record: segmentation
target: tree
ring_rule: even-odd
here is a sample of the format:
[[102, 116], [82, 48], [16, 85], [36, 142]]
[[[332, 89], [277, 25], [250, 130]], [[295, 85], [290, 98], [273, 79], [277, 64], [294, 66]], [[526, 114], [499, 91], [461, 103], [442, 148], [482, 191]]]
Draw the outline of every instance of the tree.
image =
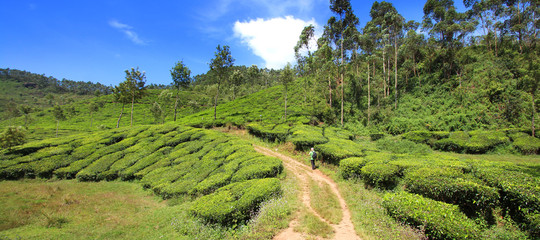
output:
[[121, 103], [122, 108], [118, 119], [117, 122], [116, 128], [119, 128], [120, 122], [123, 115], [124, 108], [126, 103], [129, 103], [130, 97], [128, 92], [127, 83], [123, 82], [119, 84], [119, 85], [114, 87], [113, 92], [115, 101]]
[[216, 78], [217, 84], [217, 90], [216, 95], [214, 101], [214, 121], [216, 119], [217, 106], [220, 88], [224, 81], [226, 81], [228, 73], [229, 73], [229, 69], [233, 66], [235, 59], [233, 59], [230, 51], [230, 47], [226, 45], [222, 49], [219, 44], [216, 49], [215, 56], [211, 61], [210, 66], [210, 70], [215, 72], [217, 79]]
[[172, 98], [173, 94], [171, 91], [166, 89], [162, 91], [150, 108], [150, 110], [152, 113], [154, 117], [156, 123], [160, 123], [163, 124], [169, 112], [167, 107], [165, 106], [170, 106], [172, 102]]
[[154, 122], [157, 123], [161, 122], [162, 120], [163, 112], [161, 107], [159, 103], [158, 102], [154, 102], [150, 108], [150, 110], [154, 118]]
[[425, 14], [423, 18], [423, 30], [429, 30], [429, 34], [439, 46], [437, 58], [441, 58], [440, 63], [442, 65], [433, 66], [434, 69], [441, 69], [447, 78], [449, 78], [455, 74], [458, 65], [454, 62], [456, 50], [463, 45], [466, 35], [476, 29], [477, 22], [468, 18], [468, 14], [457, 12], [453, 0], [428, 0], [424, 6], [423, 10]]
[[352, 49], [353, 43], [352, 44], [353, 37], [357, 31], [356, 25], [358, 25], [359, 20], [354, 14], [349, 0], [330, 0], [330, 8], [332, 12], [339, 16], [339, 20], [332, 16], [328, 21], [328, 28], [325, 29], [325, 35], [328, 35], [340, 52], [340, 57], [341, 61], [339, 64], [338, 72], [339, 78], [339, 85], [341, 85], [341, 125], [343, 125], [344, 111], [344, 60], [347, 50]]
[[66, 120], [66, 117], [63, 110], [59, 105], [55, 105], [52, 112], [55, 119], [57, 123], [56, 126], [56, 137], [58, 137], [59, 122], [62, 121]]
[[176, 63], [176, 64], [170, 72], [173, 80], [173, 85], [175, 86], [176, 92], [176, 99], [174, 107], [174, 121], [176, 121], [177, 117], [177, 108], [179, 100], [179, 92], [183, 89], [184, 89], [188, 88], [191, 83], [191, 78], [190, 76], [191, 72], [189, 68], [182, 62], [184, 61], [181, 61]]
[[[395, 109], [397, 109], [397, 101], [398, 95], [397, 82], [397, 72], [398, 50], [398, 46], [399, 42], [403, 35], [403, 30], [405, 23], [404, 19], [397, 11], [392, 4], [384, 1], [382, 2], [375, 2], [372, 6], [370, 13], [373, 23], [380, 28], [380, 32], [385, 36], [388, 36], [383, 38], [389, 45], [393, 45], [394, 49], [394, 85], [395, 105]], [[390, 66], [388, 66], [388, 75], [389, 77]], [[383, 59], [384, 57], [384, 50], [383, 48]]]
[[131, 67], [131, 71], [125, 70], [126, 75], [126, 79], [123, 83], [125, 92], [124, 90], [125, 97], [131, 99], [131, 117], [130, 126], [134, 125], [133, 124], [133, 117], [134, 103], [136, 102], [144, 96], [146, 92], [145, 84], [146, 80], [145, 72], [140, 72], [138, 67], [135, 69]]
[[[309, 44], [312, 39], [313, 41], [315, 28], [311, 23], [310, 25], [305, 27], [302, 31], [298, 41], [295, 47], [294, 46], [295, 56], [300, 72], [305, 72], [308, 74], [312, 73], [311, 72], [311, 67], [312, 67], [310, 62], [312, 58], [312, 54], [310, 51]], [[300, 51], [304, 48], [307, 52], [307, 57], [303, 57]]]
[[244, 81], [244, 74], [239, 70], [234, 70], [232, 74], [230, 76], [230, 83], [232, 84], [233, 92], [233, 100], [236, 99], [237, 89]]
[[90, 127], [92, 127], [93, 123], [93, 113], [98, 111], [99, 109], [99, 104], [93, 101], [89, 103], [89, 107], [90, 117], [91, 122]]
[[24, 127], [27, 128], [28, 128], [28, 124], [30, 120], [30, 113], [33, 112], [33, 108], [27, 105], [22, 105], [19, 107], [19, 111], [24, 115], [25, 124], [24, 122]]
[[5, 149], [7, 148], [9, 152], [10, 151], [11, 151], [14, 146], [20, 145], [25, 143], [26, 139], [26, 135], [24, 130], [23, 127], [19, 126], [18, 127], [12, 126], [8, 126], [0, 136], [0, 146]]
[[284, 110], [285, 121], [287, 121], [287, 101], [288, 85], [293, 81], [294, 75], [292, 68], [290, 63], [287, 63], [287, 64], [281, 73], [280, 80], [281, 82], [284, 86], [284, 100], [285, 112]]

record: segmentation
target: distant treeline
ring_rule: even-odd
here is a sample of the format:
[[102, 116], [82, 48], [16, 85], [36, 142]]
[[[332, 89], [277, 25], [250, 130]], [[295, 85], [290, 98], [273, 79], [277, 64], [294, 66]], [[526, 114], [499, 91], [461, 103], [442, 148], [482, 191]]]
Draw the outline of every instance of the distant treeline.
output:
[[9, 68], [5, 69], [0, 68], [0, 77], [6, 80], [15, 81], [22, 83], [28, 88], [35, 88], [43, 90], [47, 92], [60, 93], [73, 93], [81, 95], [99, 94], [103, 94], [107, 95], [112, 93], [112, 87], [97, 83], [70, 80], [64, 78], [60, 80], [51, 76], [48, 77], [43, 74], [38, 74]]

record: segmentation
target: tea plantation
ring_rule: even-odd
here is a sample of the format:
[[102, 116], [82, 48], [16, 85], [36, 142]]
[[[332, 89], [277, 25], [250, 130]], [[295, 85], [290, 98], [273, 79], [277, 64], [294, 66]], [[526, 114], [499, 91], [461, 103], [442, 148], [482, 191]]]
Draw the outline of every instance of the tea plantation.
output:
[[[525, 154], [536, 154], [538, 147], [533, 146], [539, 140], [518, 130], [458, 132], [412, 132], [404, 135], [402, 139], [395, 137], [384, 137], [374, 142], [363, 140], [354, 140], [354, 135], [340, 128], [297, 125], [251, 123], [246, 126], [251, 134], [268, 141], [288, 141], [294, 144], [296, 150], [304, 151], [313, 146], [319, 154], [319, 160], [334, 165], [339, 165], [339, 175], [344, 179], [355, 181], [360, 180], [369, 188], [374, 188], [384, 193], [382, 205], [390, 216], [399, 221], [424, 230], [427, 237], [435, 239], [490, 239], [494, 238], [511, 239], [535, 239], [540, 237], [540, 180], [538, 170], [538, 165], [478, 160], [441, 153], [435, 153], [423, 142], [435, 147], [440, 140], [451, 141], [462, 135], [464, 140], [459, 144], [453, 145], [469, 153], [483, 153], [498, 146], [504, 145], [512, 147]], [[519, 144], [519, 137], [526, 138], [529, 151], [523, 151]], [[507, 226], [499, 227], [500, 219], [507, 219]], [[454, 150], [457, 148], [445, 149], [434, 147], [443, 150]]]
[[3, 150], [0, 155], [0, 179], [9, 180], [25, 178], [47, 178], [70, 179], [75, 178], [81, 181], [96, 181], [121, 179], [126, 181], [133, 180], [140, 181], [144, 187], [150, 189], [156, 194], [165, 198], [188, 196], [194, 199], [190, 212], [208, 222], [226, 225], [242, 223], [249, 219], [251, 213], [257, 209], [260, 203], [281, 191], [280, 182], [276, 177], [282, 172], [283, 166], [281, 160], [257, 154], [248, 142], [214, 131], [167, 124], [155, 126], [143, 126], [102, 131], [87, 135], [78, 135], [32, 142], [15, 148], [11, 151]]

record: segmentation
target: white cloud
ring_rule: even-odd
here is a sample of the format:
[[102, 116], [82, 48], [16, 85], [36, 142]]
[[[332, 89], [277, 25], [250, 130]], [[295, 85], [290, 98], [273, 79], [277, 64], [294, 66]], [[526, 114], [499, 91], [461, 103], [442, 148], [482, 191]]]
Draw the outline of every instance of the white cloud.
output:
[[122, 32], [134, 43], [140, 45], [144, 45], [147, 43], [138, 37], [137, 33], [132, 30], [133, 28], [132, 26], [122, 23], [118, 22], [118, 21], [113, 19], [109, 21], [109, 25], [114, 28]]
[[274, 18], [266, 20], [260, 18], [246, 22], [242, 22], [236, 21], [233, 29], [235, 36], [241, 39], [242, 43], [247, 44], [254, 54], [262, 58], [265, 62], [266, 67], [277, 69], [284, 67], [287, 62], [293, 63], [295, 61], [294, 54], [294, 48], [304, 27], [311, 24], [317, 27], [315, 20], [305, 21], [287, 15], [285, 18]]

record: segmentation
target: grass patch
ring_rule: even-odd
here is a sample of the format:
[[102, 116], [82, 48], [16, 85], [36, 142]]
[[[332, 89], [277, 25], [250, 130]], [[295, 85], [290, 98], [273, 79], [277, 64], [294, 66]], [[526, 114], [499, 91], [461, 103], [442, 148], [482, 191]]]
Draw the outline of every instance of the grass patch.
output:
[[316, 212], [320, 214], [323, 218], [333, 224], [338, 224], [342, 220], [343, 216], [339, 202], [336, 196], [332, 191], [330, 187], [327, 183], [321, 182], [316, 182], [311, 180], [309, 184], [310, 186], [311, 200], [310, 204]]
[[158, 200], [153, 194], [142, 190], [139, 184], [122, 182], [106, 182], [92, 183], [78, 182], [74, 180], [53, 181], [33, 180], [24, 180], [20, 181], [0, 181], [0, 234], [0, 238], [15, 239], [138, 239], [177, 238], [179, 234], [170, 226], [170, 220], [177, 214], [179, 209], [174, 207], [167, 207], [165, 201]]
[[311, 235], [319, 236], [325, 238], [329, 238], [334, 235], [334, 231], [332, 227], [327, 223], [321, 220], [316, 216], [312, 213], [306, 210], [302, 210], [299, 219], [299, 226], [295, 227], [295, 231], [307, 233]]
[[423, 239], [423, 233], [409, 226], [401, 224], [389, 216], [381, 205], [382, 197], [380, 192], [367, 190], [362, 182], [358, 181], [342, 181], [344, 180], [338, 182], [339, 187], [342, 195], [345, 199], [351, 212], [351, 216], [357, 235], [363, 239]]

